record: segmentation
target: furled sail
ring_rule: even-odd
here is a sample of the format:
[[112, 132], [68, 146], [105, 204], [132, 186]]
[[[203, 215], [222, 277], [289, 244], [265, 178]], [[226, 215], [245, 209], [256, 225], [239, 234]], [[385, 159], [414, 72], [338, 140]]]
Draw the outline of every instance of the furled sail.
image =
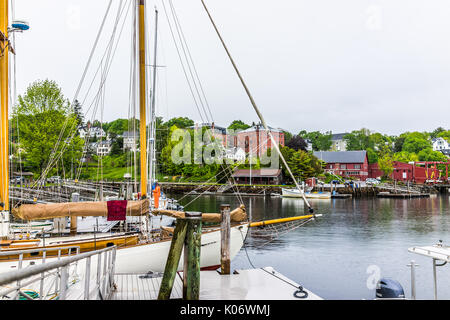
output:
[[[78, 202], [58, 203], [36, 204], [24, 204], [17, 208], [12, 209], [12, 212], [15, 217], [25, 220], [30, 220], [51, 219], [60, 217], [81, 216], [108, 216], [108, 207], [106, 201], [98, 201], [96, 202]], [[140, 216], [148, 214], [150, 205], [148, 198], [143, 200], [133, 201], [127, 201], [126, 212], [126, 216]]]
[[[230, 222], [241, 222], [246, 220], [247, 218], [245, 207], [246, 206], [242, 205], [230, 212]], [[180, 211], [156, 209], [151, 211], [155, 215], [164, 215], [169, 216], [175, 218], [185, 218], [185, 213]], [[221, 222], [221, 214], [217, 213], [202, 213], [202, 222]]]

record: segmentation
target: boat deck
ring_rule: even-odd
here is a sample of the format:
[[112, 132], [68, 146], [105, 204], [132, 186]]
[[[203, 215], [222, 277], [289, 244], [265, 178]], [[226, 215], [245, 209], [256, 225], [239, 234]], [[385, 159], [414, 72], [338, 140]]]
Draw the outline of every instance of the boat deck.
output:
[[[304, 288], [308, 295], [306, 298], [298, 298], [293, 295], [298, 290], [299, 284], [287, 278], [270, 267], [265, 268], [242, 270], [236, 270], [235, 273], [228, 275], [222, 275], [216, 271], [201, 271], [200, 276], [200, 300], [322, 300], [319, 296]], [[111, 298], [113, 300], [152, 300], [157, 299], [162, 276], [158, 275], [152, 277], [142, 274], [115, 274], [115, 280], [117, 288]], [[181, 299], [183, 290], [182, 272], [178, 272], [171, 295], [171, 299]]]

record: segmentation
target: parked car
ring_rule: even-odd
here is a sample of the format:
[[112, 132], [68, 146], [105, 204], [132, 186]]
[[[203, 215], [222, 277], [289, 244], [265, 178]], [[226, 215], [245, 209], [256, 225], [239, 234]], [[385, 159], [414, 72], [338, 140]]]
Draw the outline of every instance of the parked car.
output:
[[367, 178], [369, 179], [365, 179], [367, 180], [365, 181], [367, 185], [376, 185], [380, 183], [380, 181], [376, 179], [372, 178]]
[[13, 183], [17, 183], [24, 182], [25, 180], [25, 178], [21, 176], [22, 177], [14, 177], [10, 179], [10, 182]]

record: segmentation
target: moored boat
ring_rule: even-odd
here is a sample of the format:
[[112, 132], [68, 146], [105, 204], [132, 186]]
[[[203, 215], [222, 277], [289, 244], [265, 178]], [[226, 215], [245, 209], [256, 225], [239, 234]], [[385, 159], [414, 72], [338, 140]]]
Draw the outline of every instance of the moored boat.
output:
[[302, 194], [298, 189], [290, 189], [282, 188], [282, 197], [289, 197], [302, 198], [303, 196], [304, 194], [304, 197], [312, 199], [331, 199], [331, 193], [329, 192], [303, 192], [303, 195]]

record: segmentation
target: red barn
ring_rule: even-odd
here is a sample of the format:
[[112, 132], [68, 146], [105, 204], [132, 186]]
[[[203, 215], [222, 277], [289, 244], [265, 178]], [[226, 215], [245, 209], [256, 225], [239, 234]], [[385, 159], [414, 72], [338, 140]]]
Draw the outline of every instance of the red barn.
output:
[[369, 167], [367, 153], [366, 151], [318, 151], [313, 153], [317, 158], [325, 162], [326, 164], [325, 172], [327, 172], [345, 177], [351, 177], [360, 180], [365, 181], [369, 176]]
[[[408, 181], [419, 183], [424, 183], [428, 180], [437, 180], [440, 175], [440, 171], [435, 168], [426, 168], [421, 166], [395, 161], [394, 160], [393, 165], [394, 170], [390, 177], [394, 180], [407, 182]], [[377, 178], [383, 176], [384, 173], [380, 170], [377, 163], [369, 165], [369, 178]]]

